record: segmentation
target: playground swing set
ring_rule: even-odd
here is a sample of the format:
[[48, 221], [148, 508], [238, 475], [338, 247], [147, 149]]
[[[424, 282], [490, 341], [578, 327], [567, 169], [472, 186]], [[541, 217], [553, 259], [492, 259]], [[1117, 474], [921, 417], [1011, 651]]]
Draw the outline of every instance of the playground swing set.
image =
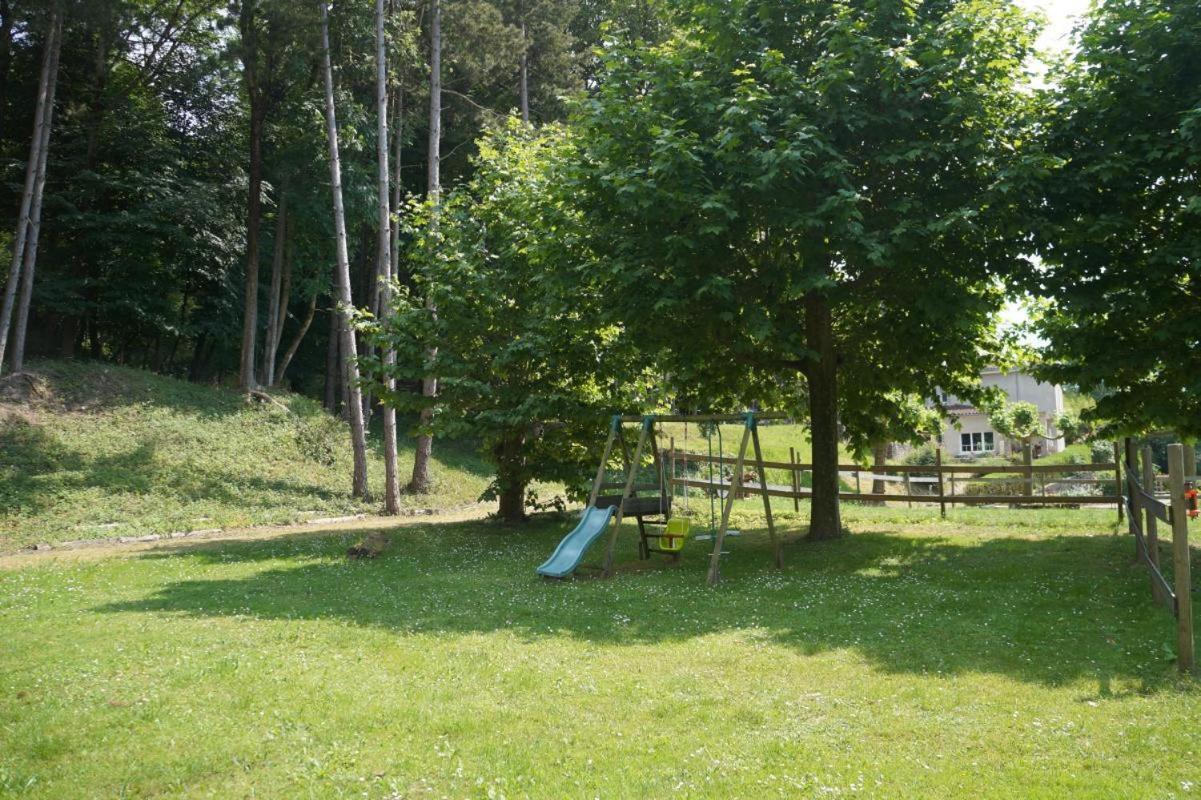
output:
[[[728, 526], [734, 500], [742, 494], [745, 467], [753, 460], [760, 488], [768, 485], [757, 426], [760, 421], [786, 419], [784, 414], [749, 412], [731, 415], [678, 415], [612, 416], [609, 433], [587, 505], [577, 526], [566, 535], [549, 558], [536, 571], [547, 578], [567, 578], [578, 570], [586, 552], [605, 532], [609, 533], [602, 570], [605, 577], [612, 576], [617, 539], [622, 521], [629, 516], [637, 521], [639, 537], [639, 557], [646, 561], [654, 552], [678, 559], [688, 539], [714, 541], [707, 579], [710, 586], [720, 581], [720, 562], [726, 537], [740, 535]], [[687, 488], [699, 482], [694, 480], [676, 481], [673, 464], [666, 464], [655, 427], [662, 423], [685, 423], [685, 439], [689, 423], [711, 425], [709, 436], [709, 478], [702, 483], [710, 490], [710, 531], [699, 535], [692, 530]], [[720, 430], [721, 423], [743, 425], [743, 434], [730, 479], [714, 474], [714, 463], [725, 463]], [[775, 566], [782, 566], [782, 550], [776, 533], [768, 493], [761, 492]], [[606, 483], [605, 472], [616, 446], [621, 448], [624, 480]], [[678, 483], [684, 486], [685, 515], [672, 515], [674, 488]], [[640, 424], [639, 439], [631, 456], [623, 426], [633, 423]], [[643, 459], [649, 448], [655, 480], [638, 482]], [[713, 432], [718, 435], [718, 457], [713, 457]], [[720, 520], [716, 516], [717, 497], [723, 497]], [[748, 459], [748, 448], [752, 450], [754, 459]], [[620, 488], [620, 493], [604, 494]]]

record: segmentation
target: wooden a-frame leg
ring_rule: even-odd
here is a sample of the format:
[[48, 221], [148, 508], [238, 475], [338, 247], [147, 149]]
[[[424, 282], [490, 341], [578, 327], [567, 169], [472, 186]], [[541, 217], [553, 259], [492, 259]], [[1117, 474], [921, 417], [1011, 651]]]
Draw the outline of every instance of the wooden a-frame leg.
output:
[[631, 493], [636, 479], [637, 471], [646, 443], [648, 431], [651, 426], [651, 418], [644, 419], [634, 456], [628, 465], [626, 481], [619, 503], [617, 512], [614, 517], [608, 543], [604, 565], [603, 573], [605, 577], [611, 577], [613, 570], [613, 564], [617, 539], [624, 514], [624, 502]]
[[721, 523], [716, 536], [707, 579], [708, 585], [713, 586], [720, 580], [720, 559], [734, 500], [741, 489], [741, 475], [744, 465], [745, 457], [749, 441], [751, 437], [751, 428], [749, 423], [744, 432], [735, 464], [734, 475], [723, 508]]
[[766, 522], [773, 551], [775, 566], [780, 569], [783, 565], [782, 550], [776, 534], [770, 501], [767, 488], [767, 480], [758, 431], [756, 422], [752, 422], [751, 426], [752, 438], [758, 474], [762, 492]]
[[620, 422], [616, 417], [611, 421], [610, 430], [599, 466], [597, 471], [588, 504], [590, 506], [595, 506], [603, 483], [605, 468], [610, 457], [615, 439], [619, 430]]

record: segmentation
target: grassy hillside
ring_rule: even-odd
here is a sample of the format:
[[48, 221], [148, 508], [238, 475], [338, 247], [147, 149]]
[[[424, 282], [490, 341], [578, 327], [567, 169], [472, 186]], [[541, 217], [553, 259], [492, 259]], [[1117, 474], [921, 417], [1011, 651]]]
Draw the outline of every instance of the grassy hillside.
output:
[[[298, 521], [303, 519], [378, 510], [378, 505], [358, 503], [350, 497], [351, 459], [347, 427], [308, 398], [280, 394], [278, 404], [250, 402], [233, 390], [191, 384], [132, 369], [86, 363], [44, 362], [35, 365], [31, 377], [8, 378], [0, 382], [0, 551], [35, 543]], [[436, 489], [432, 495], [403, 498], [411, 507], [446, 507], [476, 500], [491, 479], [488, 468], [467, 448], [439, 442], [433, 467]], [[383, 470], [380, 442], [373, 440], [369, 470], [373, 495], [381, 497]], [[401, 475], [407, 476], [411, 467], [411, 443], [402, 440]]]

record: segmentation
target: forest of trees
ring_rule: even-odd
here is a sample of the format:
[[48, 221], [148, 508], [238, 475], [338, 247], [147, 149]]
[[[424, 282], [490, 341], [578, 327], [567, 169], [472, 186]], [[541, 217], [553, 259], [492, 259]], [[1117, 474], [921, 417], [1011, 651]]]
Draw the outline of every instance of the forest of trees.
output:
[[[395, 511], [399, 491], [425, 491], [434, 433], [471, 435], [497, 467], [502, 517], [520, 519], [533, 478], [572, 479], [594, 451], [588, 441], [607, 410], [661, 407], [701, 410], [755, 402], [793, 410], [810, 424], [814, 448], [814, 536], [838, 533], [837, 462], [840, 441], [866, 454], [885, 441], [913, 437], [914, 401], [942, 390], [972, 398], [981, 368], [1003, 354], [997, 314], [1008, 297], [1045, 297], [1039, 327], [1048, 377], [1109, 392], [1099, 411], [1126, 430], [1164, 427], [1198, 433], [1201, 285], [1201, 9], [1189, 1], [1100, 2], [1087, 19], [1079, 47], [1038, 86], [1031, 73], [1039, 20], [1005, 0], [855, 3], [779, 0], [387, 0], [0, 0], [0, 132], [8, 270], [0, 319], [0, 369], [20, 371], [26, 357], [93, 358], [253, 391], [279, 386], [316, 396], [348, 418], [356, 451], [355, 494], [365, 494], [365, 428], [378, 418], [389, 457], [385, 508]], [[396, 437], [417, 437], [413, 474], [396, 475]], [[1137, 399], [1146, 386], [1171, 386], [1152, 408]]]

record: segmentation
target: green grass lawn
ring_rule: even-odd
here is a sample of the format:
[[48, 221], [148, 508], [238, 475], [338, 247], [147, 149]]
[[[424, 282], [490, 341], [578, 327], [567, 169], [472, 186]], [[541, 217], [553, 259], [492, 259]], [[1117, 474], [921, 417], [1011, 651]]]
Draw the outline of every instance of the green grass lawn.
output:
[[[292, 522], [308, 518], [378, 511], [380, 503], [359, 503], [350, 496], [351, 457], [348, 428], [309, 398], [280, 394], [281, 405], [249, 403], [236, 391], [192, 384], [132, 369], [86, 363], [42, 362], [32, 368], [38, 379], [31, 395], [22, 383], [22, 397], [0, 391], [0, 552], [36, 543]], [[429, 495], [402, 498], [406, 506], [443, 508], [475, 501], [490, 481], [491, 471], [469, 447], [438, 441], [432, 468], [436, 491]], [[369, 473], [373, 495], [382, 497], [383, 469], [381, 442], [373, 437]], [[411, 470], [411, 439], [401, 437], [400, 472], [405, 480]]]
[[[0, 574], [0, 795], [19, 797], [788, 797], [1183, 798], [1201, 792], [1201, 692], [1173, 672], [1171, 617], [1151, 602], [1146, 575], [1132, 564], [1128, 538], [1115, 535], [1112, 511], [958, 509], [944, 522], [931, 510], [846, 506], [852, 536], [834, 542], [789, 544], [784, 571], [773, 570], [762, 530], [730, 542], [721, 587], [704, 587], [705, 551], [693, 542], [679, 565], [635, 562], [633, 536], [622, 536], [617, 579], [544, 582], [533, 573], [572, 521], [547, 517], [520, 531], [483, 523], [415, 525], [394, 530], [394, 548], [377, 561], [348, 563], [343, 555], [352, 533], [311, 533], [255, 542], [178, 543], [138, 553], [10, 559]], [[799, 533], [805, 519], [781, 505], [781, 526]], [[736, 523], [753, 529], [756, 519], [743, 504]]]

